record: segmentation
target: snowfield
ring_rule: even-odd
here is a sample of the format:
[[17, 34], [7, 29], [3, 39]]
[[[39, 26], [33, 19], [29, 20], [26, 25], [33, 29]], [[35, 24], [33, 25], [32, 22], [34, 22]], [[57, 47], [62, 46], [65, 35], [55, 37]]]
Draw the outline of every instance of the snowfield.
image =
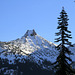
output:
[[[53, 43], [48, 41], [40, 36], [34, 31], [36, 30], [28, 30], [25, 35], [20, 38], [17, 39], [9, 42], [0, 42], [0, 55], [1, 59], [8, 59], [9, 60], [9, 64], [15, 63], [14, 60], [20, 59], [20, 62], [24, 62], [23, 58], [24, 59], [30, 59], [30, 60], [35, 62], [39, 64], [38, 62], [40, 62], [41, 65], [44, 59], [45, 60], [52, 62], [52, 63], [55, 62], [57, 57], [59, 53], [56, 49], [55, 47], [57, 46], [57, 45]], [[75, 48], [75, 44], [74, 47], [69, 47], [69, 48], [74, 54], [74, 55], [71, 55], [71, 57], [73, 60], [74, 62], [75, 60]]]

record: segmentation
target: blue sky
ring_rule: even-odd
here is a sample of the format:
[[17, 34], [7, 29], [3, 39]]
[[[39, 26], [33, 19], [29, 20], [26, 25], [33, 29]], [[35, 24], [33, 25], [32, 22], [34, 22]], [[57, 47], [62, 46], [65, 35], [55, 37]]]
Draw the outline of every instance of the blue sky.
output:
[[35, 29], [35, 30], [37, 33], [38, 34], [43, 37], [49, 41], [53, 42], [54, 44], [54, 39], [56, 38], [55, 34], [58, 30], [56, 29], [58, 25], [57, 22], [58, 22], [57, 17], [59, 17], [62, 7], [63, 6], [64, 6], [67, 13], [68, 13], [69, 19], [69, 31], [70, 29], [72, 33], [72, 37], [73, 37], [71, 41], [74, 43], [75, 43], [75, 2], [74, 4], [73, 0], [0, 0], [0, 41], [9, 41], [14, 40], [18, 38], [19, 38], [24, 35], [27, 30], [30, 30]]

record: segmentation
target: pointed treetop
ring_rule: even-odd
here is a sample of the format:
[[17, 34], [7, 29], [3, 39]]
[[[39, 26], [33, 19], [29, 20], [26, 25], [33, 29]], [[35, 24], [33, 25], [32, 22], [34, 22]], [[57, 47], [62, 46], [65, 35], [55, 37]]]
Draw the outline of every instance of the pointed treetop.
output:
[[64, 7], [62, 7], [62, 10], [64, 10]]

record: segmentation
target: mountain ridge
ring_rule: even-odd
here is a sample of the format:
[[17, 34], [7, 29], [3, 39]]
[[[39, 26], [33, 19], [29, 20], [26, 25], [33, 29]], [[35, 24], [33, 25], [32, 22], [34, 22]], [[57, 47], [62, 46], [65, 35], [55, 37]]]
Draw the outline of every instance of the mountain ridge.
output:
[[[11, 53], [10, 52], [14, 54], [26, 55], [26, 56], [30, 55], [28, 56], [33, 55], [33, 57], [35, 53], [39, 52], [39, 54], [41, 50], [41, 54], [43, 51], [44, 54], [43, 55], [44, 58], [44, 55], [48, 56], [46, 55], [50, 53], [51, 52], [52, 53], [56, 53], [58, 54], [53, 54], [54, 57], [54, 55], [58, 55], [59, 52], [57, 51], [55, 47], [57, 46], [57, 45], [53, 43], [48, 41], [37, 34], [34, 29], [32, 30], [27, 30], [27, 31], [24, 35], [23, 37], [22, 35], [22, 37], [12, 41], [8, 42], [0, 42], [0, 54], [1, 52], [1, 51], [5, 51], [6, 49], [7, 53]], [[53, 55], [50, 56], [48, 57], [50, 57], [53, 58], [51, 57]], [[48, 53], [46, 54], [45, 55], [46, 52]], [[1, 54], [0, 56], [1, 58]]]
[[[31, 54], [33, 52], [35, 51], [36, 52], [37, 50], [41, 51], [39, 50], [43, 51], [43, 49], [51, 50], [48, 48], [51, 47], [55, 47], [56, 45], [51, 42], [50, 42], [38, 35], [35, 31], [36, 30], [26, 30], [28, 31], [24, 34], [25, 35], [20, 38], [9, 42], [3, 42], [2, 47], [3, 45], [3, 48], [7, 50], [7, 55], [9, 52], [19, 54], [20, 53], [21, 54], [22, 52], [22, 55], [26, 55], [26, 56], [30, 54], [33, 55], [34, 54], [36, 53]], [[0, 42], [0, 44], [1, 44], [1, 43]], [[45, 52], [44, 51], [44, 53], [45, 53]]]
[[[19, 66], [18, 64], [21, 64], [19, 65], [24, 64], [24, 66], [27, 61], [29, 64], [32, 63], [34, 64], [35, 63], [37, 64], [44, 69], [48, 70], [52, 70], [53, 66], [50, 64], [55, 62], [57, 57], [59, 54], [59, 52], [56, 48], [57, 45], [53, 43], [48, 41], [36, 33], [35, 30], [27, 30], [27, 31], [22, 37], [12, 41], [6, 42], [0, 42], [0, 59], [3, 63], [7, 61], [9, 64], [10, 65], [14, 65], [12, 64], [16, 65], [15, 64]], [[69, 56], [73, 59], [74, 63], [75, 61], [75, 44], [73, 48], [72, 47], [68, 47], [72, 52], [73, 54], [74, 52], [74, 55]], [[29, 68], [31, 68], [30, 66]], [[33, 68], [33, 65], [32, 66]], [[10, 70], [11, 72], [11, 69]], [[14, 71], [15, 73], [15, 70]]]

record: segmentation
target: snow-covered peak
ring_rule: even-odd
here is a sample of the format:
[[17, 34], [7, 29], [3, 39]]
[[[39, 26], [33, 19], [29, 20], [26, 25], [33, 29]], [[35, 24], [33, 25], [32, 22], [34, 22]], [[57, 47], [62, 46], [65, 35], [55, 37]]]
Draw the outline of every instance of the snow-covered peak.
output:
[[32, 30], [27, 30], [27, 31], [23, 37], [32, 36], [33, 36], [37, 35], [34, 29]]
[[[26, 34], [23, 36], [21, 36], [23, 37], [18, 39], [5, 43], [4, 42], [3, 48], [7, 50], [6, 51], [1, 53], [0, 57], [3, 58], [7, 58], [7, 59], [12, 61], [14, 59], [11, 59], [14, 58], [15, 60], [16, 56], [18, 60], [20, 54], [22, 56], [25, 58], [25, 55], [27, 57], [28, 56], [30, 58], [34, 58], [38, 59], [36, 62], [40, 60], [41, 61], [45, 60], [43, 59], [49, 59], [51, 62], [52, 60], [50, 60], [50, 58], [53, 59], [54, 56], [58, 54], [56, 50], [55, 51], [55, 47], [56, 45], [51, 42], [48, 41], [39, 35], [36, 34], [35, 30], [27, 30]], [[9, 58], [10, 56], [11, 54], [11, 56], [13, 58]], [[19, 58], [22, 59], [22, 57]], [[5, 55], [7, 56], [4, 56]]]
[[[41, 62], [46, 59], [47, 60], [51, 62], [55, 62], [56, 58], [57, 57], [59, 53], [56, 49], [56, 46], [58, 46], [53, 43], [48, 41], [42, 37], [40, 35], [36, 34], [35, 30], [27, 30], [26, 34], [21, 38], [8, 42], [4, 42], [2, 43], [1, 41], [1, 47], [2, 47], [0, 50], [1, 51], [0, 56], [0, 57], [4, 59], [7, 58], [7, 59], [12, 61], [16, 59], [21, 59], [25, 58], [25, 57], [30, 59], [31, 60], [36, 61], [34, 62], [39, 62], [40, 61]], [[73, 48], [73, 52], [75, 52], [75, 47], [71, 48], [70, 47], [71, 51]], [[2, 52], [2, 48], [4, 49]]]

